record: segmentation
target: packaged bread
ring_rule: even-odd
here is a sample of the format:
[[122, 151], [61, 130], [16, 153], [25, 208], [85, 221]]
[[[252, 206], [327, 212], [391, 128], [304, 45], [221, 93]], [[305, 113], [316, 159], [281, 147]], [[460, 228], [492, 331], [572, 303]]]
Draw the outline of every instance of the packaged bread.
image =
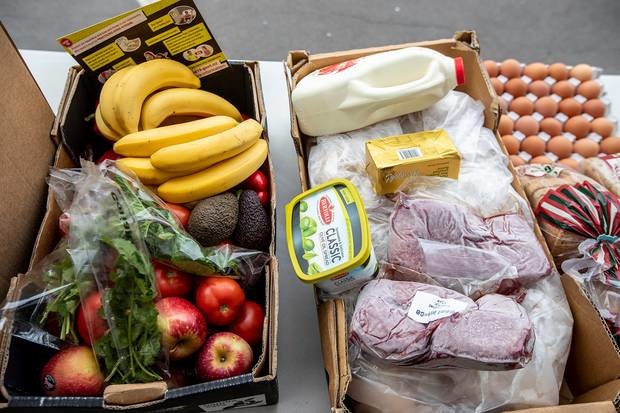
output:
[[610, 191], [616, 195], [620, 196], [620, 154], [613, 154], [600, 157], [594, 157], [585, 159], [580, 162], [580, 169], [584, 174], [600, 183]]
[[[601, 190], [606, 191], [602, 186], [590, 178], [569, 168], [559, 165], [530, 164], [517, 167], [516, 172], [532, 207], [536, 211], [541, 201], [551, 190], [555, 190], [563, 185], [574, 185], [588, 182]], [[565, 259], [576, 257], [580, 255], [578, 249], [580, 243], [588, 238], [569, 230], [563, 229], [537, 215], [539, 225], [545, 237], [548, 246], [558, 268]]]

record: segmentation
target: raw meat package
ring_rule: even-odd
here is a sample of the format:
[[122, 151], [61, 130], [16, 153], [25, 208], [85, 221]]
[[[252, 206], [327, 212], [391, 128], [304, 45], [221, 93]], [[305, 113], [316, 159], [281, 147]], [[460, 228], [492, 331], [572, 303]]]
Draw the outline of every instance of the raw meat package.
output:
[[[456, 278], [455, 282], [444, 286], [456, 289], [470, 296], [492, 292], [510, 293], [551, 273], [551, 266], [529, 223], [519, 214], [508, 213], [487, 218], [482, 218], [468, 208], [455, 204], [432, 199], [417, 199], [400, 193], [391, 219], [388, 252], [388, 262], [439, 277]], [[444, 253], [438, 253], [445, 244]]]
[[[532, 326], [524, 309], [511, 298], [495, 294], [487, 295], [476, 302], [461, 294], [443, 287], [415, 282], [381, 279], [369, 282], [360, 292], [350, 326], [352, 349], [351, 353], [377, 362], [403, 366], [432, 367], [458, 367], [485, 370], [505, 370], [522, 367], [530, 361], [534, 340]], [[357, 345], [362, 352], [354, 350]]]
[[[531, 322], [534, 339], [530, 362], [522, 368], [505, 371], [487, 371], [463, 368], [422, 369], [379, 362], [376, 358], [367, 357], [351, 345], [349, 356], [352, 376], [347, 393], [358, 405], [368, 409], [363, 411], [380, 411], [384, 413], [414, 412], [419, 413], [475, 413], [509, 411], [526, 408], [557, 405], [572, 336], [572, 316], [558, 275], [554, 274], [538, 281], [529, 288], [521, 304]], [[498, 295], [490, 294], [491, 302], [478, 300], [478, 305], [494, 307], [494, 298]], [[389, 336], [387, 340], [398, 340], [399, 336]], [[383, 309], [381, 316], [385, 318], [387, 310]], [[488, 341], [488, 332], [481, 337]], [[398, 314], [408, 309], [397, 309]], [[382, 299], [377, 291], [376, 300]], [[502, 301], [508, 297], [501, 297]]]
[[582, 160], [579, 164], [579, 168], [584, 174], [600, 183], [615, 195], [620, 196], [620, 154], [613, 154], [600, 157], [593, 157]]

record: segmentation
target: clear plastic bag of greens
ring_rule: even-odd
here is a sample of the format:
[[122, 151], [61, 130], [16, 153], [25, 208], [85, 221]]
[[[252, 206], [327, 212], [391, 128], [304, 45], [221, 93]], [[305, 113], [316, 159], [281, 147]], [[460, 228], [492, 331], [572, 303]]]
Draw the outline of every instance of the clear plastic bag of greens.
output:
[[[184, 230], [172, 212], [167, 209], [165, 203], [140, 183], [137, 178], [117, 168], [114, 161], [106, 161], [97, 167], [108, 177], [117, 184], [126, 200], [131, 214], [135, 217], [140, 232], [152, 257], [161, 262], [189, 273], [199, 275], [226, 275], [236, 278], [245, 287], [252, 287], [263, 274], [264, 268], [269, 260], [269, 255], [260, 251], [241, 248], [230, 244], [226, 244], [210, 247], [203, 247]], [[85, 177], [82, 169], [64, 170], [52, 170], [49, 182], [50, 186], [60, 200], [68, 198], [67, 194], [74, 194], [73, 185]], [[60, 202], [61, 209], [67, 203]]]

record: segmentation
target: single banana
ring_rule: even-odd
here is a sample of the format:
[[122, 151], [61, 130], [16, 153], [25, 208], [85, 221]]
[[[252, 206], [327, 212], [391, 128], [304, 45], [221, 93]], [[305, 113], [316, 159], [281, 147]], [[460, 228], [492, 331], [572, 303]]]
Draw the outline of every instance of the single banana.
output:
[[95, 113], [95, 122], [100, 133], [107, 139], [113, 141], [117, 141], [121, 136], [114, 131], [107, 125], [102, 116], [100, 106], [98, 104]]
[[137, 65], [125, 76], [121, 80], [117, 87], [115, 113], [117, 120], [125, 133], [133, 133], [138, 131], [141, 111], [144, 100], [151, 94], [160, 89], [172, 87], [200, 88], [200, 81], [187, 66], [170, 59], [155, 59]]
[[169, 116], [184, 115], [203, 116], [224, 115], [233, 118], [241, 123], [242, 119], [240, 112], [233, 105], [223, 98], [215, 94], [200, 89], [178, 88], [171, 88], [156, 93], [147, 98], [142, 106], [141, 119], [141, 124], [143, 131], [157, 127]]
[[131, 66], [119, 70], [112, 75], [104, 84], [100, 93], [99, 104], [102, 119], [116, 135], [120, 136], [124, 135], [123, 129], [116, 119], [116, 114], [115, 110], [116, 102], [115, 96], [117, 91], [118, 86], [121, 81], [135, 66]]
[[245, 180], [261, 166], [267, 157], [268, 147], [266, 140], [260, 139], [255, 144], [245, 151], [235, 156], [194, 174], [171, 179], [159, 186], [157, 192], [161, 198], [168, 202], [179, 203], [187, 203], [206, 198], [231, 189]]
[[228, 116], [215, 116], [189, 122], [161, 127], [137, 132], [127, 135], [118, 140], [114, 145], [114, 151], [119, 154], [126, 156], [148, 157], [158, 150], [167, 146], [181, 144], [214, 135], [237, 126], [238, 122]]
[[201, 170], [238, 154], [255, 144], [262, 134], [263, 128], [258, 122], [252, 119], [248, 119], [233, 128], [209, 137], [185, 143], [162, 148], [151, 155], [151, 162], [156, 168], [166, 171], [192, 173]]
[[140, 158], [124, 157], [126, 158], [121, 158], [116, 161], [116, 165], [123, 171], [131, 171], [137, 176], [144, 185], [159, 185], [167, 181], [172, 178], [180, 176], [178, 174], [162, 171], [152, 166], [149, 158]]

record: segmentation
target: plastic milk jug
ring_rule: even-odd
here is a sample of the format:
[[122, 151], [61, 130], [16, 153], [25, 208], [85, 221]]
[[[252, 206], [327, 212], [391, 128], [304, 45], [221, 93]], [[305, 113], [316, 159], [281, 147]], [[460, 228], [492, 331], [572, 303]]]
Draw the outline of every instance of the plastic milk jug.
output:
[[361, 128], [383, 120], [422, 110], [432, 105], [465, 80], [465, 72], [462, 58], [458, 57], [453, 59], [431, 49], [418, 47], [411, 47], [397, 50], [379, 53], [328, 66], [310, 73], [299, 82], [292, 92], [292, 101], [301, 131], [306, 135], [317, 136], [344, 132]]

